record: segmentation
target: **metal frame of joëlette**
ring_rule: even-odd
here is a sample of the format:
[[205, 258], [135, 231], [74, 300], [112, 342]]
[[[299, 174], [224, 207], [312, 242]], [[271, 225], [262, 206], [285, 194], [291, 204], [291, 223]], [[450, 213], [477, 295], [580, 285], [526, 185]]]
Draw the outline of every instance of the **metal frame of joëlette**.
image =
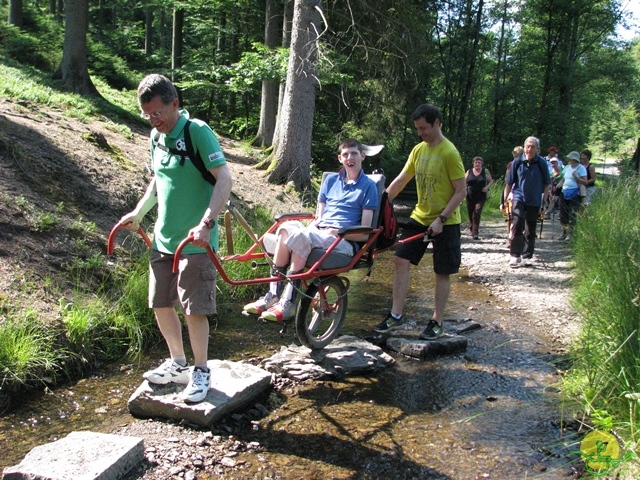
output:
[[[308, 280], [347, 272], [356, 266], [363, 256], [372, 246], [381, 232], [381, 227], [376, 228], [359, 226], [353, 226], [340, 229], [338, 236], [321, 257], [304, 272], [285, 276], [289, 280]], [[254, 262], [253, 266], [258, 265], [256, 260], [265, 260], [269, 266], [273, 264], [271, 256], [267, 253], [263, 243], [265, 235], [276, 232], [277, 228], [284, 222], [292, 220], [313, 220], [315, 216], [309, 213], [294, 213], [278, 215], [271, 226], [262, 236], [258, 238], [246, 221], [234, 206], [229, 201], [227, 207], [254, 242], [244, 253], [224, 256], [219, 256], [208, 246], [206, 251], [224, 282], [233, 286], [268, 283], [282, 280], [283, 276], [273, 276], [239, 280], [230, 279], [221, 263], [229, 261]], [[324, 269], [319, 268], [325, 260], [334, 250], [344, 235], [353, 233], [358, 234], [370, 234], [366, 242], [351, 259], [347, 265], [338, 268]], [[381, 253], [395, 247], [424, 237], [427, 233], [421, 233], [397, 242], [384, 249], [374, 249], [369, 264], [371, 266], [375, 257]], [[177, 273], [181, 253], [185, 246], [193, 241], [193, 236], [189, 236], [180, 243], [174, 255], [173, 271]], [[113, 253], [116, 234], [121, 228], [126, 228], [124, 224], [118, 223], [112, 229], [108, 237], [107, 254]], [[150, 249], [152, 245], [150, 239], [140, 226], [137, 231]]]

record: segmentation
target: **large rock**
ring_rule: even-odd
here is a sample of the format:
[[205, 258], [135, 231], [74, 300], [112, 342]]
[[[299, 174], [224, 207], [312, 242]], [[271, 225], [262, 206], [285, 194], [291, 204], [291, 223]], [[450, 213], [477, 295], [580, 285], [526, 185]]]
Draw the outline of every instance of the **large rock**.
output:
[[303, 346], [296, 346], [282, 347], [281, 351], [262, 362], [262, 366], [267, 370], [298, 380], [342, 377], [350, 375], [373, 372], [393, 364], [395, 360], [380, 348], [365, 340], [352, 336], [345, 335], [334, 340], [322, 350], [312, 350]]
[[386, 344], [389, 349], [407, 356], [423, 359], [440, 355], [453, 354], [466, 350], [468, 341], [466, 337], [458, 335], [447, 335], [435, 340], [424, 340], [395, 337], [388, 338]]
[[211, 387], [206, 397], [202, 402], [194, 404], [187, 404], [179, 398], [186, 385], [172, 383], [165, 385], [157, 385], [144, 381], [128, 401], [128, 407], [131, 414], [135, 416], [147, 418], [165, 418], [188, 421], [199, 426], [208, 426], [238, 409], [249, 403], [269, 387], [271, 383], [271, 374], [260, 368], [246, 363], [215, 360], [209, 360], [207, 364], [211, 372]]
[[2, 480], [115, 480], [121, 478], [134, 466], [143, 461], [144, 455], [143, 440], [140, 438], [83, 431], [73, 432], [61, 440], [33, 448], [18, 465], [4, 468]]

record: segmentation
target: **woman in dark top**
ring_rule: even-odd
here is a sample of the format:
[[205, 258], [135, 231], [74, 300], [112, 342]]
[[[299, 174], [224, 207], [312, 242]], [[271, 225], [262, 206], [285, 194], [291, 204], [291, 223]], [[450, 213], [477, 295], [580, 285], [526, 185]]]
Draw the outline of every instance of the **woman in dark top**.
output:
[[477, 240], [481, 214], [484, 205], [486, 201], [486, 194], [493, 182], [490, 172], [485, 168], [483, 168], [483, 159], [477, 155], [473, 160], [473, 167], [466, 172], [465, 177], [467, 188], [467, 193], [466, 197], [468, 216], [470, 224], [470, 229], [473, 239]]

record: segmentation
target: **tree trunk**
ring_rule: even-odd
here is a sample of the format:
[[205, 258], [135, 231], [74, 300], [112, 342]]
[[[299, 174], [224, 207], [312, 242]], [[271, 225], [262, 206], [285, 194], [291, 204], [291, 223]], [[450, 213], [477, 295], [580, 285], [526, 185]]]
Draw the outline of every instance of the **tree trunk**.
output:
[[12, 25], [20, 28], [24, 25], [23, 12], [23, 4], [22, 0], [9, 0], [8, 19], [8, 25]]
[[144, 6], [145, 16], [145, 56], [150, 57], [153, 53], [153, 28], [154, 10], [151, 5]]
[[[282, 33], [282, 44], [283, 48], [289, 48], [291, 44], [291, 31], [293, 16], [294, 0], [285, 0], [284, 3], [283, 26]], [[279, 118], [285, 93], [286, 81], [281, 83], [280, 82], [278, 96], [278, 113], [276, 118]], [[279, 132], [281, 122], [276, 122], [276, 125], [274, 134], [273, 145], [279, 144], [280, 130]]]
[[318, 35], [323, 29], [321, 23], [320, 0], [295, 0], [291, 46], [288, 65], [286, 85], [282, 108], [278, 121], [281, 135], [274, 151], [275, 167], [268, 178], [271, 183], [284, 183], [292, 180], [299, 190], [307, 188], [310, 184], [311, 144], [317, 82]]
[[471, 53], [468, 59], [468, 66], [466, 76], [467, 76], [462, 97], [460, 101], [460, 107], [458, 127], [458, 136], [463, 138], [465, 131], [465, 123], [471, 95], [472, 89], [475, 82], [475, 77], [474, 79], [476, 61], [479, 47], [479, 40], [482, 27], [482, 20], [484, 0], [480, 0], [478, 4], [476, 15], [476, 20], [473, 29], [473, 44]]
[[[173, 15], [173, 27], [172, 44], [171, 67], [172, 69], [171, 80], [175, 83], [179, 82], [180, 76], [177, 70], [182, 67], [183, 55], [183, 38], [184, 16], [184, 10], [176, 8]], [[180, 104], [182, 104], [182, 97], [181, 90], [177, 87]]]
[[81, 95], [99, 95], [89, 76], [87, 60], [88, 4], [88, 0], [67, 0], [65, 10], [65, 30], [62, 61], [54, 75], [54, 79], [61, 79], [64, 86]]
[[[272, 80], [262, 80], [262, 87], [260, 120], [258, 132], [254, 144], [263, 148], [267, 148], [272, 145], [275, 129], [278, 99], [278, 83]], [[265, 15], [265, 46], [271, 49], [275, 48], [279, 45], [278, 36], [278, 25], [280, 17], [277, 12], [277, 0], [266, 0]]]

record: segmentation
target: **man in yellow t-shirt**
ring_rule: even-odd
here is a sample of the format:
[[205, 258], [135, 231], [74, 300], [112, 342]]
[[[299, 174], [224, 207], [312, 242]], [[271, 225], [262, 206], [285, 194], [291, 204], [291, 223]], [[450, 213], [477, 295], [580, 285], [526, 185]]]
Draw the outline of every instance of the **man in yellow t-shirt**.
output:
[[[389, 199], [393, 200], [403, 189], [411, 179], [415, 177], [418, 197], [418, 201], [412, 213], [408, 226], [403, 229], [402, 239], [426, 231], [433, 242], [433, 261], [436, 278], [434, 309], [433, 316], [419, 338], [426, 340], [436, 339], [443, 335], [443, 313], [448, 301], [450, 286], [450, 275], [458, 272], [461, 262], [460, 205], [466, 194], [465, 171], [461, 157], [455, 146], [442, 134], [442, 114], [435, 105], [425, 104], [418, 107], [413, 114], [413, 121], [422, 142], [414, 147], [402, 171], [387, 188]], [[426, 250], [428, 243], [418, 239], [402, 245], [396, 250], [394, 260], [393, 304], [391, 310], [380, 324], [374, 327], [374, 331], [382, 333], [390, 331], [404, 323], [402, 314], [410, 279], [410, 264], [418, 265]]]

